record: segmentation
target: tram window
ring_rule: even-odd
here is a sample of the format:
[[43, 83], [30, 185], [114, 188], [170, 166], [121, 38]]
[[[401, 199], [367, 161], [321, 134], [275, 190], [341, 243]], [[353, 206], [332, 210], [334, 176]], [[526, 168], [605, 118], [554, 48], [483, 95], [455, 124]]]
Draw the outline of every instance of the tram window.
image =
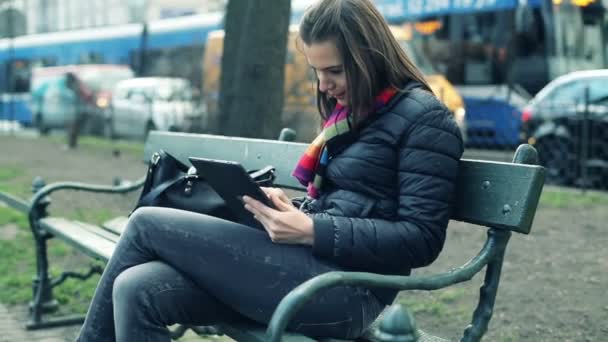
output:
[[25, 60], [14, 60], [10, 65], [8, 72], [10, 83], [9, 92], [22, 93], [29, 92], [30, 84], [31, 72], [30, 65], [29, 61]]
[[30, 60], [30, 66], [31, 68], [42, 67], [56, 66], [57, 65], [57, 61], [55, 57], [40, 57], [42, 58], [38, 58]]
[[93, 52], [85, 52], [81, 54], [80, 55], [78, 59], [79, 64], [100, 64], [104, 63], [104, 58], [102, 54], [101, 53]]

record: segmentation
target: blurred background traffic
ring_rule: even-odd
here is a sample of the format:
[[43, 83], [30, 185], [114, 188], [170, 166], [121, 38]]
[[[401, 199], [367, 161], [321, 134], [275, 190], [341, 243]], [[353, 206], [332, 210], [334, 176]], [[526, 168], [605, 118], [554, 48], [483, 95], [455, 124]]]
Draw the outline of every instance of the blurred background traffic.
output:
[[[466, 139], [467, 150], [483, 152], [484, 158], [510, 160], [510, 153], [519, 143], [526, 142], [536, 146], [550, 183], [587, 188], [608, 189], [608, 27], [607, 0], [375, 0], [376, 5], [391, 25], [392, 32], [426, 76], [433, 90], [451, 111]], [[46, 134], [54, 130], [64, 130], [71, 136], [82, 134], [125, 139], [144, 139], [150, 130], [218, 133], [219, 98], [225, 0], [93, 0], [86, 3], [78, 0], [0, 0], [0, 119], [10, 131], [24, 129]], [[285, 83], [282, 125], [297, 130], [297, 141], [310, 141], [317, 133], [318, 121], [314, 96], [314, 77], [295, 43], [298, 21], [310, 0], [293, 0], [285, 66]]]

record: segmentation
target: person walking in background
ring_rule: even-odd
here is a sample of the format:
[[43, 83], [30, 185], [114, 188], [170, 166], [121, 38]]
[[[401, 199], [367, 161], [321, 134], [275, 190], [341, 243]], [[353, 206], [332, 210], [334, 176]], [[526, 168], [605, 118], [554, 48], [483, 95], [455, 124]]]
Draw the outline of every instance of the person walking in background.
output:
[[73, 72], [67, 72], [65, 76], [65, 82], [67, 90], [71, 92], [70, 97], [70, 101], [67, 102], [71, 104], [73, 115], [66, 120], [67, 149], [73, 149], [77, 147], [78, 137], [82, 128], [86, 123], [87, 117], [88, 104], [91, 100], [92, 97], [86, 86], [83, 84]]
[[[448, 221], [455, 201], [455, 187], [463, 144], [459, 128], [448, 111], [432, 93], [422, 75], [394, 38], [386, 22], [370, 0], [321, 0], [306, 11], [299, 28], [299, 45], [316, 76], [318, 109], [324, 123], [322, 133], [313, 141], [292, 173], [309, 190], [306, 200], [296, 206], [280, 188], [264, 188], [275, 209], [244, 196], [245, 206], [263, 226], [261, 230], [206, 215], [166, 208], [143, 207], [133, 213], [101, 278], [77, 341], [170, 341], [168, 326], [177, 323], [193, 325], [210, 325], [240, 317], [267, 324], [281, 299], [299, 284], [320, 274], [332, 271], [360, 271], [387, 274], [409, 274], [412, 269], [433, 263], [443, 248]], [[290, 323], [287, 329], [314, 337], [358, 338], [396, 296], [397, 290], [351, 286], [340, 286], [328, 290], [306, 303]]]

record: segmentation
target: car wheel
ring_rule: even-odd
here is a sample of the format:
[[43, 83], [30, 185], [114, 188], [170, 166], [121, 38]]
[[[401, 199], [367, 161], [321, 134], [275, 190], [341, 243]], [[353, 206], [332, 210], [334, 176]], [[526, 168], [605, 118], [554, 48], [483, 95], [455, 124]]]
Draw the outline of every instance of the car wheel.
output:
[[561, 137], [551, 136], [539, 139], [536, 145], [538, 152], [540, 162], [546, 169], [546, 181], [548, 184], [561, 185], [570, 185], [574, 183], [577, 173], [577, 157], [573, 143], [570, 139]]

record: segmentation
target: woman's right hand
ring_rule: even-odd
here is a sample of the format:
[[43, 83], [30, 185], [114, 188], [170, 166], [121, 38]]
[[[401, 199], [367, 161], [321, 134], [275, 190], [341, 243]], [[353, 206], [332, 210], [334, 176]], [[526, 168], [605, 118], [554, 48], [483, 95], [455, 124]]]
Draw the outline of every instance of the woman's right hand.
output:
[[[297, 209], [293, 204], [290, 199], [287, 195], [283, 190], [279, 188], [269, 187], [261, 187], [265, 194], [274, 202], [278, 200], [283, 203]], [[283, 211], [292, 210], [291, 208], [287, 209], [282, 205], [275, 205], [279, 211]]]

